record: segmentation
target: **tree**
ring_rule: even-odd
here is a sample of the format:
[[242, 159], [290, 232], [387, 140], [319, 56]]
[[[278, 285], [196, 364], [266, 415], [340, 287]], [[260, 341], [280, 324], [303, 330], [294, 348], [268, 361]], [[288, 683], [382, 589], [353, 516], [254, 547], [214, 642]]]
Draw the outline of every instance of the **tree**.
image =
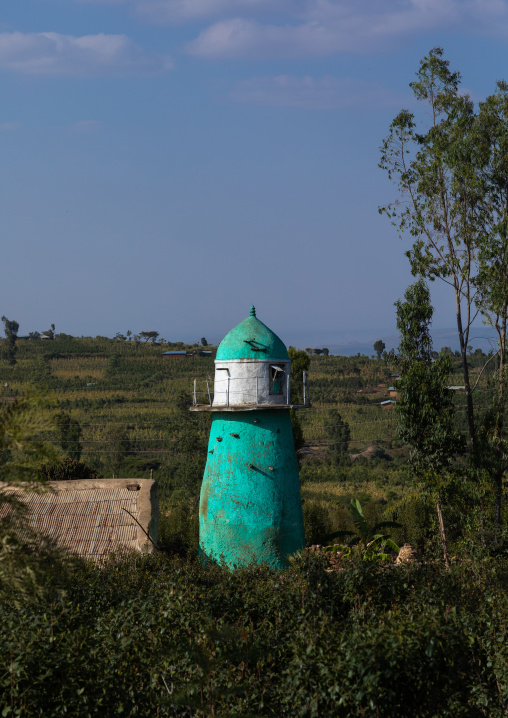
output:
[[454, 294], [457, 328], [461, 354], [468, 414], [469, 439], [474, 443], [475, 431], [473, 400], [467, 357], [470, 329], [477, 312], [474, 303], [474, 279], [477, 248], [483, 227], [482, 204], [486, 187], [478, 171], [485, 161], [472, 139], [475, 116], [473, 104], [468, 95], [459, 95], [460, 73], [451, 71], [441, 48], [435, 48], [421, 61], [416, 82], [409, 83], [417, 100], [426, 104], [431, 118], [430, 128], [418, 128], [414, 115], [403, 109], [392, 122], [389, 133], [382, 146], [380, 167], [385, 169], [398, 187], [402, 199], [379, 209], [391, 219], [402, 236], [407, 232], [415, 239], [412, 248], [406, 252], [414, 276], [420, 275], [431, 280], [439, 278], [451, 285]]
[[65, 457], [56, 461], [50, 462], [43, 462], [40, 466], [38, 472], [39, 476], [45, 480], [50, 481], [77, 480], [95, 480], [99, 478], [97, 471], [83, 462], [78, 461], [69, 457]]
[[[468, 428], [473, 468], [477, 473], [484, 471], [495, 476], [496, 492], [494, 516], [498, 524], [501, 516], [502, 479], [508, 464], [505, 431], [508, 289], [508, 85], [503, 81], [497, 82], [497, 90], [476, 108], [468, 95], [459, 94], [460, 73], [451, 71], [441, 48], [435, 48], [421, 61], [416, 81], [411, 84], [416, 99], [426, 105], [427, 111], [420, 126], [408, 110], [402, 110], [393, 121], [381, 149], [381, 166], [396, 183], [401, 199], [379, 210], [388, 215], [401, 234], [410, 233], [414, 243], [407, 253], [413, 275], [442, 280], [452, 287], [466, 399]], [[469, 373], [468, 352], [471, 326], [479, 313], [498, 333], [499, 369], [497, 373], [494, 419], [491, 412], [488, 421], [492, 439], [497, 448], [493, 451], [485, 450], [486, 428], [475, 409], [474, 392]], [[430, 112], [430, 127], [424, 125]], [[477, 445], [482, 436], [482, 447]]]
[[508, 83], [501, 81], [497, 83], [497, 92], [480, 104], [475, 138], [487, 160], [482, 170], [482, 176], [487, 190], [484, 204], [485, 230], [481, 237], [477, 255], [478, 270], [474, 283], [477, 292], [476, 303], [485, 322], [495, 329], [498, 339], [498, 368], [492, 404], [479, 431], [477, 454], [481, 456], [481, 463], [485, 466], [485, 452], [489, 458], [488, 474], [493, 478], [495, 489], [494, 521], [500, 526], [503, 488], [503, 476], [508, 466], [508, 447], [505, 435], [506, 413], [506, 387], [508, 355], [507, 333], [508, 327], [508, 123]]
[[[308, 371], [310, 364], [310, 356], [306, 351], [294, 349], [291, 345], [288, 350], [288, 354], [291, 361], [291, 400], [292, 404], [303, 404], [303, 373]], [[296, 410], [291, 409], [290, 412], [295, 450], [297, 452], [304, 446], [304, 437], [302, 427]]]
[[1, 320], [4, 324], [5, 338], [5, 342], [4, 355], [10, 365], [12, 366], [16, 364], [16, 356], [17, 348], [16, 343], [19, 327], [19, 323], [13, 320], [9, 320], [6, 316], [2, 316]]
[[123, 363], [118, 354], [112, 354], [109, 358], [105, 367], [104, 372], [104, 376], [108, 378], [114, 378], [121, 372], [123, 368]]
[[324, 348], [323, 347], [322, 352], [324, 356], [328, 356], [329, 354], [329, 350], [328, 348]]
[[303, 374], [308, 371], [310, 364], [310, 357], [305, 350], [296, 350], [294, 347], [290, 346], [288, 350], [288, 354], [291, 361], [291, 400], [293, 404], [299, 404], [303, 403]]
[[170, 472], [179, 490], [185, 495], [196, 494], [203, 477], [207, 455], [207, 434], [206, 427], [209, 421], [209, 416], [189, 411], [192, 401], [191, 393], [181, 390], [176, 396], [173, 403], [175, 410], [175, 420], [172, 426], [172, 435], [170, 446], [173, 455]]
[[65, 412], [61, 412], [55, 416], [54, 420], [59, 444], [64, 452], [72, 459], [79, 463], [82, 451], [82, 446], [80, 442], [82, 431], [81, 427], [78, 421]]
[[340, 463], [344, 458], [348, 456], [349, 445], [351, 434], [349, 424], [343, 420], [337, 409], [333, 408], [327, 411], [324, 426], [325, 433], [328, 439], [328, 451], [334, 463]]
[[377, 355], [378, 359], [381, 359], [381, 357], [386, 347], [385, 343], [381, 340], [378, 340], [374, 343], [373, 347]]
[[208, 346], [208, 343], [205, 337], [202, 337], [200, 341], [201, 341], [201, 345], [205, 347]]
[[132, 448], [128, 430], [124, 426], [118, 425], [112, 425], [106, 431], [104, 438], [103, 462], [113, 473], [119, 471], [126, 458], [130, 455]]
[[[41, 461], [54, 462], [57, 456], [50, 445], [43, 441], [42, 436], [52, 428], [47, 413], [43, 411], [47, 403], [41, 394], [30, 394], [15, 399], [12, 403], [0, 408], [0, 480], [7, 489], [31, 489], [44, 490], [44, 481], [38, 470]], [[8, 597], [16, 602], [29, 596], [40, 595], [47, 581], [48, 572], [55, 563], [55, 555], [48, 540], [36, 535], [23, 519], [26, 514], [26, 506], [15, 491], [1, 491], [0, 496], [0, 569], [0, 597]]]
[[447, 388], [452, 367], [452, 358], [444, 353], [434, 360], [430, 332], [433, 313], [429, 291], [424, 281], [421, 279], [406, 289], [405, 302], [397, 301], [397, 325], [400, 335], [399, 353], [397, 360], [401, 375], [398, 382], [399, 400], [396, 407], [398, 421], [397, 434], [410, 448], [409, 462], [414, 478], [428, 491], [434, 494], [445, 563], [449, 565], [445, 528], [442, 512], [440, 490], [451, 471], [454, 458], [463, 450], [463, 441], [455, 426], [455, 416], [452, 391]]
[[140, 335], [147, 343], [150, 339], [154, 343], [159, 335], [160, 334], [156, 331], [142, 331], [141, 333], [140, 331]]

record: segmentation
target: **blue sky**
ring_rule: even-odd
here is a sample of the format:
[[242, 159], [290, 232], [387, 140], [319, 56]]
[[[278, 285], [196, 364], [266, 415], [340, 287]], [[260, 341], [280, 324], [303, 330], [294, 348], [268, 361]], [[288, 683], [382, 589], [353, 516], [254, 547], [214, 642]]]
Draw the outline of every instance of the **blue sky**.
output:
[[[169, 340], [219, 339], [256, 304], [259, 317], [288, 341], [304, 346], [387, 335], [395, 329], [393, 304], [411, 280], [404, 252], [407, 246], [376, 208], [395, 197], [395, 190], [377, 165], [380, 145], [391, 120], [402, 107], [414, 107], [408, 86], [423, 55], [436, 45], [442, 46], [453, 68], [462, 71], [464, 88], [477, 100], [494, 91], [496, 80], [507, 76], [508, 2], [499, 0], [101, 0], [22, 0], [3, 4], [0, 20], [0, 80], [3, 99], [0, 117], [0, 225], [1, 249], [0, 313], [19, 321], [21, 334], [55, 324], [58, 332], [91, 335], [156, 329]], [[434, 287], [437, 327], [453, 327], [455, 307], [446, 287]]]

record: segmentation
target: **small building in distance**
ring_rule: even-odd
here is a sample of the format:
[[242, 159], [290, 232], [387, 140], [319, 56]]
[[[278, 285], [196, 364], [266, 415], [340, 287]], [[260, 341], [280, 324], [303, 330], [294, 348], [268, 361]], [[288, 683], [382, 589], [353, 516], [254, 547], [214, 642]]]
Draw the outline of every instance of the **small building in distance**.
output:
[[195, 350], [183, 350], [167, 351], [162, 353], [162, 357], [175, 358], [193, 358], [197, 357], [212, 358], [215, 356], [215, 350], [208, 350], [199, 349]]
[[185, 350], [181, 350], [179, 351], [167, 351], [162, 353], [163, 357], [179, 359], [180, 358], [185, 358], [190, 356], [192, 355]]
[[399, 395], [397, 390], [395, 387], [391, 386], [388, 390], [390, 398], [398, 399], [399, 397]]
[[380, 403], [381, 408], [386, 409], [392, 409], [393, 407], [396, 403], [397, 402], [391, 399], [390, 400], [386, 400], [381, 402]]

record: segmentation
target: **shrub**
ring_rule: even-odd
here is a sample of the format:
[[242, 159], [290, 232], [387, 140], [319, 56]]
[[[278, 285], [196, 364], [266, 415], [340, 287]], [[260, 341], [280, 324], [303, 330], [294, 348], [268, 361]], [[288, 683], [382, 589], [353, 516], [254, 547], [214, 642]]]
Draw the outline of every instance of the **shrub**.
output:
[[326, 716], [375, 718], [504, 716], [508, 707], [508, 663], [504, 640], [508, 600], [504, 590], [505, 564], [455, 566], [448, 572], [435, 565], [384, 568], [353, 562], [340, 573], [327, 573], [319, 556], [303, 554], [286, 572], [274, 572], [260, 566], [232, 572], [161, 554], [112, 559], [102, 568], [82, 564], [67, 586], [67, 593], [46, 602], [34, 599], [15, 609], [9, 601], [0, 606], [0, 709], [4, 715], [41, 716], [167, 715], [184, 716]]

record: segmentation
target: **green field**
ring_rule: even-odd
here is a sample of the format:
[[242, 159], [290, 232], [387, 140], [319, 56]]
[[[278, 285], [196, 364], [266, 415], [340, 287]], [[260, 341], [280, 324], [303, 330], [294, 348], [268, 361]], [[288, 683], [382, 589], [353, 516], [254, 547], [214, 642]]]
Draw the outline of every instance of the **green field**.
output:
[[[0, 360], [0, 399], [7, 403], [31, 387], [44, 392], [48, 400], [46, 412], [55, 416], [63, 413], [79, 423], [81, 434], [75, 446], [62, 448], [62, 439], [56, 430], [44, 436], [60, 453], [74, 455], [72, 449], [78, 449], [80, 459], [104, 477], [154, 477], [159, 483], [162, 517], [172, 517], [168, 540], [173, 541], [175, 531], [187, 541], [196, 542], [197, 505], [200, 483], [205, 464], [210, 416], [188, 412], [195, 378], [202, 391], [207, 378], [214, 375], [213, 359], [200, 357], [176, 358], [162, 357], [163, 350], [197, 348], [180, 344], [165, 345], [103, 338], [66, 338], [51, 341], [18, 340], [17, 364], [10, 366], [5, 359]], [[388, 397], [389, 377], [395, 368], [384, 361], [366, 357], [312, 356], [309, 371], [309, 388], [312, 408], [299, 411], [305, 444], [300, 451], [302, 493], [308, 544], [320, 542], [329, 531], [351, 527], [350, 513], [346, 507], [352, 497], [361, 499], [368, 516], [374, 521], [387, 516], [413, 488], [408, 482], [405, 462], [407, 451], [396, 436], [396, 412], [392, 409], [381, 409], [380, 402]], [[325, 428], [329, 409], [336, 409], [349, 426], [350, 439], [345, 456], [339, 463], [330, 460], [328, 435]], [[405, 534], [397, 538], [421, 539], [413, 517], [409, 516]], [[460, 391], [456, 397], [459, 421], [464, 415]], [[481, 377], [480, 391], [488, 391], [488, 372]], [[451, 378], [452, 383], [460, 385], [459, 372]], [[473, 377], [480, 370], [472, 366]], [[206, 397], [198, 396], [198, 401], [206, 401]]]

